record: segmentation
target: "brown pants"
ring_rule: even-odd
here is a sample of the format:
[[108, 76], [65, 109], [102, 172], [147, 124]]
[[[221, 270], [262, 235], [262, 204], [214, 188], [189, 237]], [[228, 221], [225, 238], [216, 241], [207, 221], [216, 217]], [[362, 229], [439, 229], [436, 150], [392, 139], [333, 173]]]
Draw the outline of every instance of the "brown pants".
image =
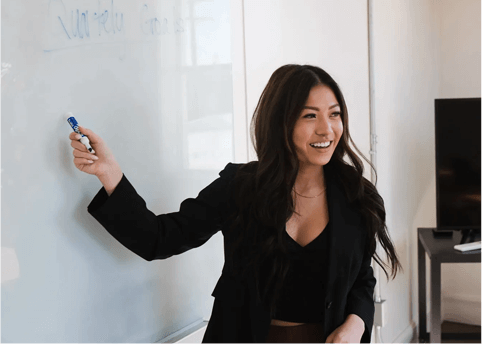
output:
[[270, 330], [266, 342], [269, 343], [319, 343], [324, 342], [324, 332], [322, 323], [305, 323], [307, 324], [292, 326], [282, 326], [270, 325]]

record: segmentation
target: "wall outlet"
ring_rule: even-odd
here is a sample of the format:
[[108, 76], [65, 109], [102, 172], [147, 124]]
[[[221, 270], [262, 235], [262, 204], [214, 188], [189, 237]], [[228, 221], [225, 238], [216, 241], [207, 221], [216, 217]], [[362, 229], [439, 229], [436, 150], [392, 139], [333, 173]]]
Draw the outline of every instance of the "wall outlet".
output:
[[385, 324], [385, 312], [384, 308], [385, 308], [384, 304], [386, 300], [382, 300], [378, 302], [376, 300], [375, 303], [375, 309], [374, 322], [374, 326], [379, 326], [383, 327]]

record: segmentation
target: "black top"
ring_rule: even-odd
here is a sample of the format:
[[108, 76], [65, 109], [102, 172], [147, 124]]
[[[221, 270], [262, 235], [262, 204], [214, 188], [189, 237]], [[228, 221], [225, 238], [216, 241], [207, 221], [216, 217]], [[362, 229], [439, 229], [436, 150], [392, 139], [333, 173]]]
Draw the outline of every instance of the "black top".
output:
[[291, 265], [287, 275], [285, 284], [281, 291], [280, 299], [277, 303], [274, 319], [292, 322], [307, 323], [323, 322], [325, 295], [323, 276], [326, 276], [326, 271], [328, 255], [328, 232], [331, 226], [329, 221], [326, 227], [315, 239], [303, 247], [299, 244], [285, 232], [285, 237], [288, 243], [288, 253], [291, 261]]

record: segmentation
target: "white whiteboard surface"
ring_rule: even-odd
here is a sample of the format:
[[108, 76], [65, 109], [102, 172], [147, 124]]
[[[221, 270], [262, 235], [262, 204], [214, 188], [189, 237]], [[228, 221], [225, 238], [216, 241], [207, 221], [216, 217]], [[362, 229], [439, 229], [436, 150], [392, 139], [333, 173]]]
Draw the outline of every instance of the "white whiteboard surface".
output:
[[68, 136], [72, 130], [64, 118], [66, 112], [71, 111], [79, 123], [100, 135], [113, 151], [125, 174], [155, 214], [178, 211], [182, 200], [192, 197], [218, 177], [219, 171], [229, 162], [234, 161], [230, 13], [230, 1], [173, 0], [143, 1], [111, 0], [3, 0], [2, 5], [2, 99], [1, 136], [2, 162], [1, 179], [2, 319], [1, 342], [155, 342], [210, 315], [213, 300], [211, 293], [223, 267], [222, 233], [218, 233], [203, 246], [167, 260], [148, 262], [130, 252], [114, 239], [87, 211], [87, 206], [102, 186], [96, 177], [84, 174], [75, 168]]

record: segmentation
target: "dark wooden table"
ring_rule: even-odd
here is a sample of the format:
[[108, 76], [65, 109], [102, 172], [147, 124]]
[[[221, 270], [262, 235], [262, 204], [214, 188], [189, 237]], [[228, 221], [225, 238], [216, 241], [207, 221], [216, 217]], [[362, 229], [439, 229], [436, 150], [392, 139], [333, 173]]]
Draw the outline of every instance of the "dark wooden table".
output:
[[[433, 237], [432, 228], [418, 228], [418, 280], [419, 302], [419, 338], [422, 342], [441, 343], [443, 339], [480, 339], [480, 334], [475, 333], [441, 333], [441, 263], [481, 263], [481, 250], [461, 252], [454, 249], [454, 245], [459, 244], [462, 237], [461, 231], [454, 231], [453, 237]], [[431, 310], [430, 314], [431, 332], [427, 334], [426, 297], [426, 272], [425, 253], [427, 253], [430, 259], [431, 281]]]

